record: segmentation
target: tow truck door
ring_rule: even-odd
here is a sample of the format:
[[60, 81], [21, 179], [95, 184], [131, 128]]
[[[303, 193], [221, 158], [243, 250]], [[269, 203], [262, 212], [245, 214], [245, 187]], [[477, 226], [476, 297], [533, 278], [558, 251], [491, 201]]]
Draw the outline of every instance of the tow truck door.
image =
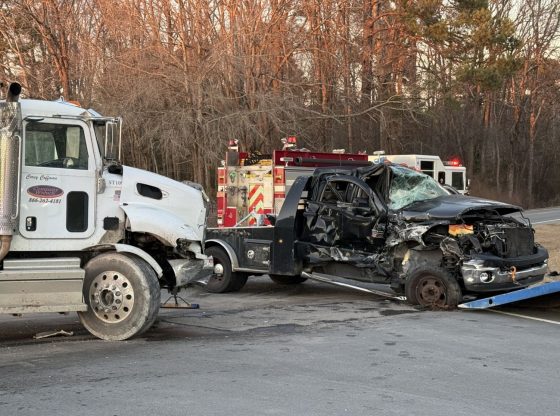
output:
[[95, 227], [96, 169], [89, 127], [83, 121], [71, 119], [45, 118], [38, 121], [28, 121], [24, 123], [24, 145], [22, 159], [22, 182], [20, 198], [21, 202], [19, 228], [21, 235], [29, 239], [86, 238], [92, 235]]

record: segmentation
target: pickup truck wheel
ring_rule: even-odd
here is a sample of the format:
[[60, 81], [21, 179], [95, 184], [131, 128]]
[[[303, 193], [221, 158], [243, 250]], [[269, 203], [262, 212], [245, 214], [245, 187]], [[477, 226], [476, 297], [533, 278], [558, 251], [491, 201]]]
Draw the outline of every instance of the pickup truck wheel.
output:
[[457, 281], [444, 270], [436, 267], [422, 267], [411, 271], [406, 279], [405, 288], [406, 297], [408, 302], [414, 305], [419, 305], [429, 307], [444, 308], [448, 309], [455, 308], [462, 299], [461, 289]]
[[78, 313], [81, 321], [88, 331], [99, 338], [112, 341], [128, 339], [141, 334], [150, 328], [156, 319], [159, 310], [160, 300], [160, 287], [158, 279], [153, 269], [144, 261], [133, 256], [115, 253], [106, 253], [95, 257], [86, 264], [83, 291], [83, 295], [89, 311]]
[[219, 247], [215, 246], [205, 249], [205, 254], [214, 257], [214, 272], [207, 282], [206, 289], [207, 291], [213, 293], [222, 293], [239, 291], [244, 286], [248, 279], [248, 275], [245, 273], [240, 273], [232, 272], [232, 266], [229, 257], [225, 251]]
[[276, 275], [269, 275], [270, 279], [274, 282], [278, 284], [285, 285], [301, 284], [307, 280], [307, 278], [302, 277], [298, 276]]

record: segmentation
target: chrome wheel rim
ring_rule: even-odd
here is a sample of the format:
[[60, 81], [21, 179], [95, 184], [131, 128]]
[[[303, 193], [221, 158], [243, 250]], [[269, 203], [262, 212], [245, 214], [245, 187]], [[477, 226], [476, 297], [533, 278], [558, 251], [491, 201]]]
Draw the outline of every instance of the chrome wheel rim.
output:
[[223, 275], [224, 271], [223, 265], [219, 263], [216, 263], [214, 266], [214, 275], [222, 277], [221, 276]]
[[134, 291], [130, 282], [124, 275], [118, 272], [108, 271], [99, 274], [93, 280], [90, 287], [90, 305], [95, 315], [102, 321], [109, 323], [117, 323], [122, 321], [132, 312], [134, 303]]

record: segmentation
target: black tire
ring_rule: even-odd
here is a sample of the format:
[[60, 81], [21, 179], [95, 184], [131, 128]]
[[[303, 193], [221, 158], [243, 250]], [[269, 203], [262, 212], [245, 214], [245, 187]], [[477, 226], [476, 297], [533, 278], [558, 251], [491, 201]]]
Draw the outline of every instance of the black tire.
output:
[[160, 286], [156, 273], [145, 261], [132, 255], [122, 254], [112, 252], [99, 255], [90, 260], [85, 267], [85, 276], [83, 290], [83, 295], [89, 311], [78, 313], [82, 323], [90, 333], [99, 338], [112, 341], [125, 340], [143, 333], [151, 327], [157, 316], [160, 304]]
[[434, 308], [451, 309], [455, 308], [462, 300], [462, 294], [461, 289], [457, 281], [444, 270], [440, 268], [424, 266], [413, 270], [408, 274], [405, 284], [405, 293], [407, 300], [410, 304]]
[[303, 277], [298, 276], [278, 275], [269, 275], [270, 279], [274, 282], [278, 284], [285, 285], [291, 285], [300, 284], [306, 281], [308, 279]]
[[237, 272], [233, 274], [235, 275], [235, 276], [229, 292], [236, 292], [240, 290], [244, 287], [247, 282], [250, 275], [248, 273], [238, 272]]
[[211, 277], [210, 277], [206, 286], [206, 290], [211, 293], [222, 293], [239, 291], [246, 283], [248, 279], [248, 275], [245, 273], [232, 272], [232, 266], [228, 255], [223, 249], [217, 246], [211, 246], [205, 250], [205, 254], [214, 257], [214, 272]]

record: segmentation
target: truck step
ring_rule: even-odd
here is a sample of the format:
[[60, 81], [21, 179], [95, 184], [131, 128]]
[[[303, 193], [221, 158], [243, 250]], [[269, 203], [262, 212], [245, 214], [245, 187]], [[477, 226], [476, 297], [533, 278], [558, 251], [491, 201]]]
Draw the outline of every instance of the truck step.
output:
[[87, 311], [87, 306], [83, 300], [83, 283], [85, 272], [80, 266], [80, 258], [44, 258], [42, 259], [28, 259], [4, 260], [4, 269], [0, 271], [0, 313], [18, 314], [22, 313]]

